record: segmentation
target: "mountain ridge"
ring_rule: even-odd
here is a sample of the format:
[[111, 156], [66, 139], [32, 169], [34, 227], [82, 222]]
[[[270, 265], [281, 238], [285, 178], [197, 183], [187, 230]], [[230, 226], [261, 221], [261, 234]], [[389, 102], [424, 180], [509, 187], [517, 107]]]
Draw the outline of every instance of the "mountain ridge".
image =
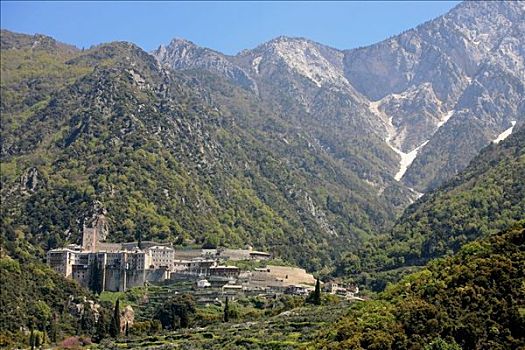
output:
[[[485, 74], [480, 65], [505, 38], [511, 28], [518, 33], [523, 33], [523, 6], [516, 2], [478, 3], [465, 2], [460, 4], [445, 15], [372, 45], [349, 50], [338, 50], [307, 39], [282, 36], [230, 57], [214, 50], [214, 55], [235, 65], [243, 71], [243, 81], [251, 81], [248, 88], [265, 100], [274, 100], [287, 113], [297, 113], [286, 108], [288, 101], [274, 95], [285, 95], [298, 105], [302, 114], [319, 113], [311, 107], [319, 102], [314, 97], [328, 85], [328, 95], [335, 97], [340, 94], [353, 105], [352, 111], [345, 109], [339, 100], [334, 104], [342, 107], [332, 111], [322, 104], [323, 118], [330, 118], [334, 115], [349, 115], [337, 127], [344, 128], [346, 122], [354, 120], [354, 125], [367, 125], [362, 131], [375, 134], [384, 139], [394, 153], [392, 157], [402, 157], [421, 147], [400, 181], [422, 193], [432, 189], [465, 167], [475, 154], [505, 129], [510, 120], [522, 123], [524, 78], [516, 70], [512, 70], [506, 81], [514, 81], [508, 91], [513, 101], [502, 109], [498, 101], [489, 108], [497, 110], [489, 123], [477, 121], [476, 115], [487, 112], [477, 106], [480, 98], [470, 85], [478, 83], [474, 75]], [[451, 150], [455, 147], [448, 132], [444, 133], [440, 130], [456, 118], [483, 129], [482, 133], [470, 135], [464, 130], [461, 138], [471, 139], [467, 145], [458, 147], [460, 156], [454, 156]], [[404, 59], [409, 68], [398, 67], [382, 58], [390, 56]], [[178, 69], [186, 68], [175, 56], [168, 60], [158, 57], [162, 62]], [[436, 154], [447, 155], [450, 166], [445, 167], [436, 158]], [[381, 88], [386, 92], [379, 95], [374, 93], [363, 83]], [[372, 78], [385, 69], [393, 71], [384, 78]], [[309, 80], [314, 87], [306, 87], [294, 74]], [[272, 51], [275, 45], [288, 45], [287, 49]], [[514, 56], [511, 49], [508, 55], [503, 52], [501, 61]], [[372, 111], [366, 109], [366, 104], [376, 104]], [[191, 68], [208, 69], [204, 66], [192, 64]], [[523, 62], [523, 49], [516, 56]], [[388, 79], [397, 82], [390, 89]], [[523, 40], [516, 39], [515, 44], [522, 45]], [[420, 61], [415, 58], [421, 55], [427, 55]], [[288, 66], [279, 68], [280, 62]], [[287, 55], [294, 58], [287, 61]], [[408, 74], [406, 79], [401, 74]], [[450, 44], [450, 40], [458, 45]]]
[[[25, 97], [33, 94], [32, 74], [22, 74], [3, 81], [2, 89], [13, 94], [13, 98], [5, 101], [2, 113], [9, 114], [2, 126], [2, 201], [9, 204], [2, 211], [3, 223], [24, 235], [40, 251], [64, 244], [78, 242], [84, 218], [91, 217], [95, 202], [107, 210], [112, 231], [109, 240], [157, 239], [178, 244], [242, 246], [248, 244], [260, 249], [266, 249], [311, 269], [318, 269], [336, 259], [343, 246], [357, 249], [364, 240], [393, 221], [395, 213], [405, 206], [403, 190], [394, 184], [379, 197], [371, 185], [357, 176], [356, 171], [342, 165], [317, 143], [308, 130], [292, 125], [247, 91], [206, 72], [181, 72], [166, 70], [151, 56], [135, 45], [123, 42], [100, 45], [64, 58], [54, 57], [58, 71], [67, 73], [72, 78], [47, 81], [50, 91], [33, 102], [14, 106], [16, 101], [26, 101]], [[18, 66], [33, 62], [25, 68], [29, 72], [39, 65], [39, 57], [27, 47], [8, 51], [14, 65], [2, 65], [4, 79]], [[366, 166], [378, 173], [383, 171], [367, 160], [373, 157], [354, 145], [353, 152], [361, 152], [361, 160], [356, 166]], [[19, 237], [7, 243], [10, 252], [16, 252]], [[42, 59], [52, 59], [53, 51]]]

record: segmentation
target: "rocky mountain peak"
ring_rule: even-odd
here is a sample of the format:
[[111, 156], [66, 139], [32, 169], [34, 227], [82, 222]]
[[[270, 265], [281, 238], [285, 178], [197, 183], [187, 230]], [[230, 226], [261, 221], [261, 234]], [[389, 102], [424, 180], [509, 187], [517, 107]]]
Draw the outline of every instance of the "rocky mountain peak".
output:
[[259, 68], [261, 64], [268, 64], [273, 65], [284, 64], [293, 72], [297, 73], [305, 77], [314, 83], [318, 87], [328, 84], [340, 87], [348, 86], [348, 82], [344, 76], [342, 65], [343, 54], [339, 51], [304, 38], [300, 38], [280, 36], [258, 47], [254, 50], [244, 54], [252, 59], [251, 64], [255, 73], [260, 74]]
[[153, 51], [152, 54], [159, 62], [174, 69], [197, 69], [206, 70], [224, 77], [245, 88], [254, 92], [258, 91], [255, 81], [242, 68], [231, 62], [227, 56], [213, 50], [206, 48], [199, 47], [192, 42], [184, 39], [175, 38], [166, 46], [161, 45], [158, 49]]
[[[468, 1], [460, 4], [444, 15], [398, 35], [369, 46], [350, 50], [337, 50], [304, 38], [281, 36], [262, 44], [251, 50], [244, 50], [235, 56], [226, 56], [212, 50], [197, 47], [188, 41], [179, 39], [156, 53], [158, 59], [176, 69], [200, 68], [208, 70], [256, 93], [261, 98], [271, 101], [289, 116], [296, 112], [310, 114], [316, 123], [353, 133], [370, 133], [383, 140], [394, 153], [392, 157], [400, 156], [400, 167], [407, 167], [406, 175], [400, 181], [422, 192], [444, 181], [465, 167], [482, 146], [488, 144], [509, 127], [510, 121], [522, 122], [524, 113], [525, 69], [524, 59], [525, 15], [525, 2], [515, 1], [481, 2]], [[458, 147], [456, 143], [457, 136], [469, 141]], [[410, 154], [415, 155], [408, 164], [403, 157]], [[443, 166], [442, 156], [448, 159], [449, 167]], [[472, 134], [468, 128], [480, 131]]]

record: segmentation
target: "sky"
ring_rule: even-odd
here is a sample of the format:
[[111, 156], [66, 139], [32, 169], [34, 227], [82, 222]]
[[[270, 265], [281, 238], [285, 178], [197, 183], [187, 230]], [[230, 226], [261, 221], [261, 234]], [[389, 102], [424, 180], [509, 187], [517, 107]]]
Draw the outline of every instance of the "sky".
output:
[[117, 40], [131, 41], [147, 51], [152, 50], [176, 37], [188, 39], [201, 46], [208, 47], [227, 54], [235, 54], [243, 49], [250, 49], [281, 35], [303, 37], [340, 49], [348, 49], [372, 44], [416, 26], [443, 14], [459, 3], [458, 1], [409, 1], [401, 2], [385, 1], [317, 2], [311, 1], [269, 2], [192, 2], [151, 2], [132, 1], [100, 2], [93, 1], [77, 2], [59, 1], [53, 2], [1, 1], [1, 28], [31, 34], [37, 33], [49, 35], [60, 41], [75, 45], [80, 48]]

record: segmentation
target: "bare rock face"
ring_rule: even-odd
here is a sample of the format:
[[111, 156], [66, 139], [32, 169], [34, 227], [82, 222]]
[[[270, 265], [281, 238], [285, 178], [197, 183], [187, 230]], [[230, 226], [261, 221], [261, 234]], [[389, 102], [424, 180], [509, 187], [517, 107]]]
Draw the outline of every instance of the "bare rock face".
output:
[[[465, 167], [475, 154], [509, 126], [511, 122], [522, 123], [524, 118], [524, 96], [525, 74], [524, 69], [525, 5], [521, 2], [464, 2], [443, 16], [379, 43], [358, 49], [341, 51], [301, 38], [279, 37], [252, 50], [245, 50], [235, 56], [227, 56], [182, 40], [175, 40], [166, 47], [161, 47], [153, 53], [159, 61], [176, 69], [205, 69], [223, 76], [243, 86], [247, 86], [264, 100], [270, 101], [291, 119], [293, 114], [310, 117], [300, 117], [302, 126], [309, 123], [326, 128], [334, 128], [346, 134], [347, 140], [341, 139], [336, 132], [328, 133], [328, 137], [318, 137], [325, 148], [335, 153], [341, 151], [335, 146], [356, 143], [360, 134], [374, 135], [385, 142], [393, 152], [383, 159], [385, 170], [393, 175], [399, 172], [399, 166], [392, 166], [392, 160], [401, 157], [401, 164], [405, 162], [403, 154], [409, 154], [417, 149], [417, 154], [400, 181], [422, 192], [438, 185]], [[368, 181], [378, 182], [377, 176], [363, 177]], [[453, 123], [455, 128], [443, 127], [448, 123]], [[477, 132], [468, 132], [474, 124]], [[456, 140], [461, 135], [469, 140]], [[370, 152], [378, 153], [373, 146]]]
[[[388, 121], [370, 111], [368, 99], [360, 93], [350, 84], [345, 76], [342, 51], [302, 38], [279, 37], [250, 50], [245, 50], [235, 56], [227, 56], [211, 50], [197, 47], [189, 42], [176, 40], [166, 47], [162, 47], [152, 53], [160, 63], [181, 70], [203, 69], [244, 86], [238, 79], [233, 79], [231, 72], [236, 71], [243, 72], [257, 87], [251, 90], [263, 103], [269, 105], [299, 133], [307, 133], [315, 140], [320, 149], [341, 161], [353, 172], [357, 172], [361, 180], [374, 184], [378, 189], [393, 186], [399, 186], [389, 174], [395, 171], [397, 166], [396, 154], [384, 145], [383, 140], [388, 134]], [[361, 157], [363, 147], [371, 149], [368, 157]], [[410, 195], [407, 191], [406, 202], [410, 201]]]
[[256, 92], [257, 86], [253, 79], [240, 67], [230, 62], [226, 56], [222, 54], [206, 48], [202, 48], [197, 46], [191, 42], [183, 39], [173, 39], [168, 46], [161, 46], [152, 53], [160, 62], [166, 64], [175, 69], [205, 69], [225, 77], [237, 84], [249, 90]]
[[[521, 2], [464, 2], [445, 15], [402, 34], [369, 47], [347, 51], [345, 57], [346, 78], [355, 88], [372, 100], [379, 100], [379, 108], [392, 120], [394, 129], [391, 144], [405, 152], [409, 152], [425, 142], [430, 141], [422, 148], [402, 179], [405, 184], [420, 191], [425, 191], [437, 186], [464, 168], [475, 155], [515, 121], [519, 124], [524, 122], [524, 94], [525, 74], [523, 70], [525, 26], [525, 5]], [[444, 127], [447, 122], [453, 127]]]
[[20, 181], [20, 189], [22, 193], [31, 193], [35, 192], [37, 188], [40, 184], [40, 178], [38, 170], [33, 167], [29, 169], [21, 176]]

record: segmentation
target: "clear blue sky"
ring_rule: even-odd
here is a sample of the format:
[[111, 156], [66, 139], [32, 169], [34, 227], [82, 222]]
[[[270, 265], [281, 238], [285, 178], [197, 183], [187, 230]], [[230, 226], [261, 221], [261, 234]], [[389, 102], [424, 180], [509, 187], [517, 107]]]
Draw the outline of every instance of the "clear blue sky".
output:
[[148, 51], [176, 37], [185, 38], [199, 45], [212, 48], [228, 54], [234, 54], [245, 48], [251, 48], [280, 35], [305, 37], [336, 48], [344, 49], [367, 45], [381, 40], [441, 15], [456, 5], [459, 1], [400, 2], [186, 2], [29, 2], [1, 1], [1, 28], [24, 33], [39, 33], [49, 35], [61, 41], [81, 47], [117, 40], [132, 41]]

